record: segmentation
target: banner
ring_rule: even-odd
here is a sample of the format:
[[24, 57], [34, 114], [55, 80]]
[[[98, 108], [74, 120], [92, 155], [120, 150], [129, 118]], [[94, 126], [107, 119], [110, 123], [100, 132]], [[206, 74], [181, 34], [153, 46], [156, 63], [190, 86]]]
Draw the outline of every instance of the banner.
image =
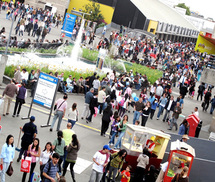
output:
[[53, 101], [54, 100], [57, 87], [58, 83], [58, 78], [57, 78], [53, 76], [48, 75], [44, 73], [40, 73], [36, 89], [33, 101], [35, 103], [43, 106], [49, 108], [51, 108]]
[[76, 18], [78, 16], [74, 15], [71, 14], [67, 13], [66, 13], [66, 14], [63, 25], [62, 29], [62, 33], [65, 33], [65, 36], [70, 37], [72, 36], [73, 29], [75, 24]]

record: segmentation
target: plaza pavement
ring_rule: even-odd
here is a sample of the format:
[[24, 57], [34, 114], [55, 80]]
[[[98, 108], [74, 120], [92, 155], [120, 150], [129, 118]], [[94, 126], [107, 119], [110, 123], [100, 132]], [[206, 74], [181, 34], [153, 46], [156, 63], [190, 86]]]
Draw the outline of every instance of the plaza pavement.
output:
[[[72, 103], [76, 102], [78, 106], [79, 114], [79, 120], [73, 128], [79, 139], [81, 146], [78, 156], [82, 159], [92, 162], [92, 157], [96, 151], [102, 149], [102, 146], [108, 143], [109, 139], [108, 137], [102, 137], [99, 132], [100, 130], [101, 116], [99, 115], [95, 118], [93, 118], [93, 123], [86, 124], [85, 120], [81, 120], [81, 114], [83, 110], [84, 102], [84, 94], [69, 94], [68, 103], [68, 107], [72, 107]], [[12, 114], [14, 106], [14, 101], [11, 105], [10, 111], [10, 115], [3, 117], [2, 114], [3, 106], [0, 106], [0, 114], [2, 117], [0, 124], [2, 126], [2, 130], [0, 134], [0, 147], [5, 143], [6, 136], [10, 134], [14, 135], [15, 139], [15, 145], [17, 145], [18, 138], [19, 132], [19, 127], [24, 125], [29, 120], [21, 120], [21, 117], [27, 116], [29, 110], [29, 106], [31, 102], [31, 98], [28, 97], [26, 100], [26, 104], [22, 107], [20, 117], [13, 118]], [[56, 126], [56, 122], [53, 132], [49, 132], [49, 127], [42, 128], [39, 126], [47, 123], [49, 110], [34, 104], [31, 114], [35, 116], [36, 118], [35, 124], [38, 126], [38, 134], [37, 136], [40, 140], [40, 145], [43, 150], [45, 143], [49, 141], [53, 142], [57, 138]], [[163, 117], [161, 114], [160, 120], [156, 120], [157, 110], [153, 120], [148, 119], [146, 126], [149, 127], [167, 132], [170, 132], [167, 130], [168, 126], [167, 123], [163, 123], [162, 118]], [[20, 171], [20, 163], [15, 162], [19, 152], [16, 152], [14, 161], [13, 165], [14, 169], [14, 174], [10, 177], [6, 176], [6, 181], [8, 182], [21, 181], [22, 174]], [[185, 103], [184, 108], [182, 114], [186, 116], [190, 114], [194, 107], [197, 106], [200, 108], [201, 102], [197, 102], [195, 97], [194, 101], [185, 97]], [[77, 182], [84, 182], [88, 181], [91, 171], [91, 166], [90, 166], [80, 174], [76, 174]], [[206, 126], [210, 124], [212, 117], [209, 113], [206, 113], [199, 109], [200, 113], [200, 117], [203, 121], [203, 125]], [[201, 131], [200, 136], [201, 138], [208, 139], [209, 133], [205, 131]], [[127, 113], [129, 117], [129, 123], [132, 123], [133, 117], [133, 113], [131, 109], [131, 113]], [[61, 125], [61, 129], [66, 129], [66, 119], [64, 119]], [[179, 95], [177, 89], [173, 89], [173, 94], [175, 97]], [[66, 179], [70, 181], [71, 179], [69, 170], [66, 175]], [[3, 90], [6, 86], [4, 85], [0, 87], [0, 95], [2, 95]], [[64, 95], [58, 92], [56, 99], [60, 98]], [[39, 172], [39, 164], [37, 164], [35, 171]], [[178, 125], [182, 120], [182, 118], [179, 118]], [[139, 92], [134, 91], [138, 96]], [[172, 132], [177, 133], [173, 128]], [[67, 119], [67, 113], [65, 117]], [[50, 122], [52, 122], [52, 116]]]

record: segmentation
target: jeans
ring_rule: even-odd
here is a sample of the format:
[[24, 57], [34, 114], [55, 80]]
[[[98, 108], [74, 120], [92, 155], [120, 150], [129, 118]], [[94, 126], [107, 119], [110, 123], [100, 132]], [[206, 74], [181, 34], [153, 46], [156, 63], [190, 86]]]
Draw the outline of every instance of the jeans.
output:
[[211, 114], [213, 114], [214, 108], [211, 103], [210, 115]]
[[[111, 176], [112, 176], [112, 182], [115, 182], [115, 180], [118, 169], [114, 167], [110, 166], [109, 171], [108, 182], [110, 182]], [[113, 176], [111, 175], [113, 174]]]
[[174, 128], [172, 127], [175, 126], [176, 130], [178, 129], [177, 120], [177, 119], [173, 117], [170, 124], [170, 129]]
[[148, 119], [148, 116], [142, 116], [142, 119], [141, 126], [145, 126]]
[[85, 118], [89, 116], [89, 110], [90, 112], [89, 105], [88, 103], [84, 103], [84, 109], [82, 115], [83, 118]]
[[114, 148], [118, 148], [116, 147], [121, 148], [121, 142], [122, 138], [125, 134], [125, 130], [124, 132], [120, 132], [118, 138], [118, 139], [114, 147]]
[[60, 126], [61, 124], [64, 112], [63, 111], [59, 111], [59, 109], [56, 114], [55, 113], [51, 126], [51, 128], [52, 130], [57, 119], [58, 118], [57, 132], [59, 129], [60, 131]]
[[164, 109], [164, 107], [160, 105], [159, 106], [159, 110], [157, 116], [157, 118], [159, 118]]
[[117, 131], [113, 131], [112, 134], [111, 138], [109, 142], [110, 145], [111, 143], [114, 144], [115, 142], [115, 136], [116, 136], [118, 132]]
[[76, 121], [69, 119], [68, 118], [68, 122], [72, 124], [72, 128], [70, 129], [72, 129], [76, 122]]
[[58, 164], [59, 171], [57, 172], [61, 173], [61, 165], [64, 159], [64, 156], [60, 156], [58, 163]]
[[98, 172], [93, 169], [91, 174], [89, 182], [100, 182], [102, 177], [103, 173]]
[[[16, 99], [14, 110], [13, 115], [16, 115], [17, 107], [18, 109], [17, 115], [21, 114], [20, 113], [23, 102], [23, 99], [17, 98]], [[18, 106], [19, 106], [19, 107], [18, 108]]]
[[154, 109], [151, 109], [150, 114], [150, 119], [154, 119], [153, 118], [155, 111]]
[[99, 114], [101, 114], [101, 111], [102, 113], [104, 103], [98, 103], [99, 107], [100, 106], [99, 110]]
[[67, 89], [68, 87], [67, 92], [71, 93], [70, 92], [72, 93], [73, 89], [73, 86], [67, 85]]
[[165, 114], [163, 120], [164, 121], [169, 119], [170, 114], [170, 110], [167, 110], [166, 108]]
[[136, 121], [140, 119], [139, 118], [141, 114], [139, 111], [135, 111], [134, 114], [133, 123], [134, 125]]
[[4, 162], [3, 165], [3, 169], [1, 172], [0, 170], [1, 182], [5, 182], [5, 174], [10, 164], [11, 163], [8, 163]]

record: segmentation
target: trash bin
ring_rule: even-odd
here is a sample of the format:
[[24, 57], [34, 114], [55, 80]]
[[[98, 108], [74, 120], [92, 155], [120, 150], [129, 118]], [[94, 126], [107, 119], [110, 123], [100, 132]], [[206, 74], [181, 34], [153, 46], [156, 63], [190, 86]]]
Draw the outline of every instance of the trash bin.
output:
[[195, 137], [196, 129], [198, 125], [200, 120], [195, 114], [191, 114], [191, 116], [190, 114], [186, 120], [188, 121], [189, 125], [190, 125], [189, 130], [188, 136]]

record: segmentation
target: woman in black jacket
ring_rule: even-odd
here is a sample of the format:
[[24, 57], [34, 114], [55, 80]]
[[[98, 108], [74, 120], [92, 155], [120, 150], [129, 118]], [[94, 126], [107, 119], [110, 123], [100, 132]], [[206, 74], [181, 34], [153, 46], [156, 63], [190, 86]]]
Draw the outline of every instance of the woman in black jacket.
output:
[[149, 113], [150, 115], [151, 107], [151, 103], [148, 101], [146, 104], [146, 105], [142, 111], [142, 121], [141, 125], [144, 126], [145, 126], [146, 123], [148, 119]]
[[89, 109], [90, 107], [90, 114], [86, 119], [86, 123], [91, 122], [92, 122], [92, 117], [95, 113], [96, 112], [95, 107], [98, 107], [98, 94], [99, 93], [95, 92], [93, 97], [90, 102]]
[[103, 112], [102, 121], [101, 132], [101, 136], [104, 136], [105, 138], [105, 134], [108, 129], [109, 125], [109, 124], [111, 120], [112, 114], [113, 116], [112, 108], [111, 104], [108, 104], [106, 108]]

